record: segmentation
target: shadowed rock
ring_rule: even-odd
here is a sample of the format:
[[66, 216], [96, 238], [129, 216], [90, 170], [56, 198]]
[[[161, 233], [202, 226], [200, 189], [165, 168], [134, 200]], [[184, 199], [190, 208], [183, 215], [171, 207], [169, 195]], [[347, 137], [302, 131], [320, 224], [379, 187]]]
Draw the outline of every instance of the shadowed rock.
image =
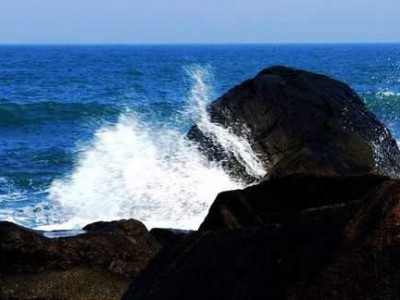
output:
[[[173, 248], [162, 250], [149, 266], [131, 286], [124, 296], [124, 300], [161, 299], [224, 299], [228, 300], [263, 299], [352, 299], [360, 300], [369, 299], [399, 299], [400, 291], [398, 286], [400, 261], [399, 227], [400, 221], [400, 181], [384, 179], [367, 179], [362, 183], [353, 178], [347, 183], [339, 183], [338, 187], [350, 186], [355, 183], [356, 189], [347, 199], [340, 198], [340, 192], [330, 195], [332, 191], [328, 187], [324, 196], [322, 192], [327, 185], [324, 181], [308, 185], [307, 190], [314, 184], [317, 193], [331, 200], [329, 205], [310, 208], [297, 206], [293, 209], [279, 207], [274, 209], [269, 207], [264, 212], [271, 210], [276, 214], [275, 219], [265, 218], [262, 207], [253, 219], [260, 217], [258, 222], [241, 223], [243, 227], [193, 232]], [[276, 187], [269, 185], [260, 188], [272, 196], [275, 188], [282, 188], [282, 182]], [[281, 196], [282, 203], [292, 203], [293, 200]], [[311, 203], [319, 205], [319, 200], [313, 199], [311, 191]], [[297, 189], [300, 195], [305, 195], [298, 184]], [[254, 211], [257, 204], [251, 203]], [[363, 186], [367, 188], [362, 193]]]
[[269, 180], [242, 190], [230, 191], [220, 193], [212, 205], [208, 214], [198, 230], [202, 231], [232, 228], [241, 228], [291, 222], [295, 222], [300, 219], [304, 219], [305, 215], [314, 216], [320, 219], [327, 219], [333, 214], [335, 218], [345, 219], [347, 215], [346, 205], [365, 195], [389, 178], [378, 176], [352, 177], [338, 177], [330, 178], [307, 176], [293, 176]]
[[[358, 175], [371, 173], [394, 177], [398, 176], [400, 169], [400, 154], [395, 141], [389, 132], [366, 107], [358, 95], [347, 85], [326, 76], [280, 66], [275, 66], [262, 71], [254, 78], [246, 81], [235, 87], [212, 103], [209, 110], [211, 121], [231, 130], [239, 136], [246, 136], [263, 163], [270, 177], [279, 177], [296, 174], [324, 176]], [[220, 146], [216, 140], [202, 133], [195, 125], [188, 134], [189, 138], [199, 143], [201, 149], [210, 159], [221, 161], [230, 172], [245, 179], [248, 177], [231, 154]]]
[[142, 223], [134, 220], [124, 220], [113, 222], [100, 222], [91, 224], [85, 227], [86, 233], [78, 236], [53, 239], [46, 238], [39, 233], [8, 222], [0, 222], [0, 298], [11, 299], [119, 299], [133, 278], [137, 276], [147, 265], [149, 261], [159, 250], [160, 246], [150, 234]]
[[345, 227], [343, 241], [335, 252], [329, 263], [322, 268], [312, 280], [300, 280], [289, 293], [288, 299], [314, 300], [327, 299], [334, 300], [361, 299], [400, 299], [400, 207], [400, 181], [389, 181], [382, 185], [372, 198], [364, 202], [360, 209], [352, 217]]
[[173, 247], [181, 241], [193, 231], [187, 230], [172, 229], [160, 228], [154, 228], [150, 230], [150, 232], [161, 245], [162, 245], [163, 248], [169, 248]]

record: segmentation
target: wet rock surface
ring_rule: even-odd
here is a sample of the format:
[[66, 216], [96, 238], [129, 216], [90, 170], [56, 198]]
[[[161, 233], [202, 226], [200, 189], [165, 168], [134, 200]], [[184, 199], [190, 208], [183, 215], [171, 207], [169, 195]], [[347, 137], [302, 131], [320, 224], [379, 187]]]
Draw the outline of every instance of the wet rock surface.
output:
[[[390, 133], [373, 114], [369, 112], [361, 98], [346, 84], [323, 75], [281, 66], [275, 66], [261, 71], [257, 76], [238, 85], [212, 103], [209, 109], [211, 121], [230, 130], [237, 135], [246, 137], [261, 160], [270, 177], [280, 177], [296, 174], [323, 176], [361, 175], [370, 173], [396, 177], [400, 170], [400, 153], [395, 142]], [[244, 173], [232, 154], [222, 149], [217, 141], [194, 126], [188, 134], [189, 138], [199, 143], [201, 149], [212, 160], [223, 161], [226, 168], [233, 174], [246, 180], [248, 175]]]

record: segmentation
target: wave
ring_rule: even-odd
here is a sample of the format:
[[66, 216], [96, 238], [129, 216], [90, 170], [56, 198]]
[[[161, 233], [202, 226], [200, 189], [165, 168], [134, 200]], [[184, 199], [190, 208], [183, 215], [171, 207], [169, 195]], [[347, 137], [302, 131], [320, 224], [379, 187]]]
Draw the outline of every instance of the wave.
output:
[[90, 103], [67, 103], [48, 101], [42, 101], [44, 102], [30, 103], [0, 103], [0, 126], [14, 128], [24, 126], [41, 125], [53, 122], [71, 122], [80, 120], [85, 121], [92, 119], [103, 119], [111, 117], [117, 117], [121, 111], [117, 108], [115, 106], [102, 104], [94, 102]]
[[400, 111], [400, 93], [392, 91], [386, 90], [382, 90], [384, 91], [372, 92], [371, 92], [364, 94], [364, 98], [365, 102], [370, 109], [374, 111], [387, 111], [389, 112], [394, 109], [398, 111], [399, 109]]
[[377, 91], [376, 96], [381, 98], [386, 97], [400, 97], [400, 92], [396, 92], [388, 90], [383, 90], [378, 92]]
[[[224, 190], [244, 188], [244, 183], [229, 176], [218, 163], [207, 161], [194, 144], [186, 139], [185, 135], [172, 128], [154, 127], [142, 121], [133, 113], [123, 113], [116, 124], [105, 126], [98, 130], [90, 146], [83, 149], [73, 172], [65, 177], [54, 181], [48, 190], [50, 202], [61, 210], [65, 220], [55, 224], [38, 227], [43, 230], [66, 229], [78, 229], [90, 222], [111, 220], [125, 218], [134, 218], [142, 221], [149, 227], [175, 227], [190, 229], [198, 227], [218, 193]], [[196, 66], [187, 70], [193, 82], [189, 98], [189, 105], [183, 113], [196, 122], [204, 133], [216, 139], [227, 151], [231, 151], [246, 168], [250, 174], [262, 177], [265, 172], [247, 141], [234, 135], [230, 131], [210, 122], [205, 108], [210, 101], [211, 88], [208, 80], [211, 76], [210, 70]]]
[[400, 93], [394, 91], [386, 90], [376, 92], [364, 94], [364, 99], [367, 106], [389, 129], [392, 133], [396, 139], [400, 139], [400, 103]]
[[9, 221], [28, 227], [33, 227], [37, 224], [47, 224], [57, 222], [58, 220], [62, 220], [62, 215], [59, 215], [59, 210], [53, 208], [51, 204], [46, 201], [45, 196], [46, 192], [42, 189], [30, 186], [22, 187], [11, 179], [7, 177], [0, 177], [0, 220]]

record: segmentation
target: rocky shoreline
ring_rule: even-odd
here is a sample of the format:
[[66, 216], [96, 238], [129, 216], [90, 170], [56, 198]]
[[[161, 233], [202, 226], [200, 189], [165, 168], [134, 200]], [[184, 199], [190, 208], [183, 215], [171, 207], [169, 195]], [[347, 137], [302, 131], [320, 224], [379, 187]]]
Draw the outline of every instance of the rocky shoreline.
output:
[[137, 276], [145, 267], [150, 259], [154, 257], [161, 247], [159, 243], [150, 234], [143, 224], [135, 220], [122, 220], [114, 222], [102, 222], [90, 224], [83, 229], [87, 232], [78, 236], [58, 238], [48, 238], [36, 232], [8, 222], [0, 222], [0, 299], [117, 299], [121, 297], [133, 278]]
[[[78, 236], [50, 239], [37, 232], [6, 222], [0, 222], [0, 299], [217, 299], [395, 299], [400, 298], [400, 182], [397, 178], [400, 173], [400, 151], [390, 133], [365, 106], [361, 98], [348, 85], [325, 76], [275, 65], [262, 71], [253, 78], [235, 87], [210, 105], [209, 114], [213, 123], [229, 129], [234, 133], [246, 137], [262, 162], [267, 174], [261, 181], [243, 190], [221, 192], [215, 200], [206, 218], [197, 231], [162, 229], [147, 230], [143, 224], [135, 220], [95, 223], [84, 227], [85, 233]], [[252, 181], [237, 157], [195, 126], [188, 132], [188, 138], [196, 142], [199, 148], [209, 159], [221, 162], [228, 173], [248, 181]]]

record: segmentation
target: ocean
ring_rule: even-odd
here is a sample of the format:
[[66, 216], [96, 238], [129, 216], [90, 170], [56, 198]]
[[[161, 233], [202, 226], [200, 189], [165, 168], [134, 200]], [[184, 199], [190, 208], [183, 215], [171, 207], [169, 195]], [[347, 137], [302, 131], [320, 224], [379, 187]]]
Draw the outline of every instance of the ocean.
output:
[[64, 45], [42, 46], [0, 45], [0, 219], [14, 222], [27, 227], [45, 230], [78, 229], [94, 221], [133, 218], [143, 221], [147, 227], [168, 227], [194, 229], [200, 224], [217, 194], [225, 190], [243, 188], [245, 184], [227, 175], [218, 164], [208, 162], [185, 137], [190, 126], [199, 121], [205, 130], [213, 131], [225, 147], [231, 148], [244, 160], [248, 172], [261, 177], [264, 173], [246, 141], [209, 122], [206, 112], [207, 104], [240, 82], [254, 76], [265, 67], [280, 64], [322, 73], [346, 82], [360, 94], [367, 105], [390, 130], [396, 139], [400, 139], [400, 44], [283, 45], [160, 45], [70, 46]]

